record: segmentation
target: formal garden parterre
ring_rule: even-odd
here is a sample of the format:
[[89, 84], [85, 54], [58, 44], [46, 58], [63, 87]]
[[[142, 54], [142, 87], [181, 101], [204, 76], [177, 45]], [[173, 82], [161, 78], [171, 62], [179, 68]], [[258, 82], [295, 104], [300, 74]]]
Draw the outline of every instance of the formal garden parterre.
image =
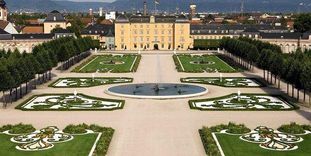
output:
[[221, 59], [216, 55], [206, 55], [208, 54], [202, 55], [179, 54], [177, 55], [173, 55], [174, 63], [175, 61], [176, 69], [180, 72], [189, 72], [198, 73], [207, 72], [212, 73], [216, 72], [231, 73], [240, 71], [241, 69], [235, 66], [233, 67], [226, 62]]
[[26, 111], [64, 111], [85, 110], [99, 110], [103, 111], [108, 110], [113, 110], [122, 109], [124, 105], [125, 101], [121, 100], [106, 99], [88, 96], [83, 94], [44, 94], [40, 95], [36, 95], [30, 98], [16, 107], [16, 109], [20, 109]]
[[229, 123], [228, 125], [224, 125], [224, 124], [211, 127], [204, 127], [199, 130], [200, 135], [207, 155], [212, 156], [250, 156], [248, 155], [257, 156], [267, 155], [286, 156], [306, 156], [311, 152], [309, 146], [311, 142], [311, 136], [310, 125], [301, 125], [294, 123], [287, 125], [283, 125], [277, 130], [264, 126], [259, 126], [253, 130], [249, 129], [245, 125], [241, 124], [238, 125], [233, 123]]
[[13, 156], [25, 155], [34, 156], [39, 156], [43, 155], [50, 156], [58, 155], [75, 156], [80, 156], [93, 155], [102, 156], [106, 155], [110, 143], [115, 129], [100, 126], [96, 125], [88, 125], [84, 124], [76, 125], [69, 125], [64, 128], [64, 130], [60, 130], [55, 126], [48, 126], [37, 131], [32, 125], [18, 124], [16, 125], [5, 125], [0, 128], [0, 136], [1, 144], [0, 155]]
[[186, 78], [181, 78], [181, 82], [186, 83], [195, 83], [202, 84], [215, 85], [225, 87], [263, 87], [265, 86], [264, 82], [256, 78], [235, 77], [188, 77]]
[[77, 88], [88, 87], [92, 87], [96, 86], [112, 84], [125, 83], [130, 83], [134, 80], [132, 78], [118, 77], [98, 77], [94, 78], [84, 77], [71, 77], [69, 78], [61, 78], [57, 80], [50, 85], [48, 86], [55, 88]]
[[84, 73], [93, 73], [97, 72], [104, 73], [108, 72], [115, 73], [120, 73], [135, 72], [137, 69], [139, 65], [141, 59], [141, 55], [129, 54], [115, 54], [113, 55], [95, 55], [85, 62], [81, 64], [73, 70], [73, 72]]
[[260, 110], [291, 110], [298, 109], [298, 106], [297, 106], [284, 96], [280, 95], [257, 94], [241, 94], [237, 93], [239, 94], [233, 94], [221, 97], [207, 99], [191, 100], [190, 99], [189, 104], [191, 109], [204, 110], [219, 110], [217, 111], [224, 110], [222, 111], [229, 110], [251, 110], [255, 111]]

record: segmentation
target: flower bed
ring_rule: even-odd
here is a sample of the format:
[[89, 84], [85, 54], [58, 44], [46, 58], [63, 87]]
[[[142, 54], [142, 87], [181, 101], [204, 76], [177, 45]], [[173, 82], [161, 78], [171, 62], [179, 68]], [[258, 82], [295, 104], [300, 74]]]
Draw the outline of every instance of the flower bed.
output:
[[235, 77], [222, 77], [224, 78], [216, 77], [189, 77], [187, 78], [181, 78], [181, 82], [188, 83], [193, 83], [204, 84], [215, 85], [225, 87], [261, 87], [265, 86], [263, 82], [263, 81], [260, 80], [255, 78], [251, 78]]
[[118, 77], [113, 78], [109, 78], [97, 77], [93, 79], [93, 78], [78, 77], [75, 77], [71, 78], [61, 78], [57, 80], [50, 85], [49, 85], [50, 87], [59, 88], [73, 88], [86, 87], [90, 87], [104, 85], [110, 84], [125, 83], [130, 83], [134, 80], [131, 78], [126, 78], [122, 77], [116, 78]]
[[[250, 156], [248, 155], [257, 156], [267, 155], [282, 156], [304, 156], [311, 152], [311, 149], [309, 148], [311, 141], [311, 132], [304, 128], [304, 133], [299, 135], [285, 133], [263, 126], [259, 126], [252, 131], [243, 125], [237, 125], [233, 123], [229, 123], [228, 125], [219, 125], [212, 127], [204, 127], [201, 129], [199, 131], [207, 156]], [[311, 125], [298, 125], [304, 127], [308, 127]], [[238, 132], [236, 133], [230, 133], [230, 128], [232, 132]]]
[[299, 107], [292, 103], [284, 97], [280, 95], [276, 95], [256, 94], [241, 94], [239, 97], [238, 94], [233, 94], [222, 97], [208, 99], [194, 100], [190, 100], [189, 103], [191, 109], [206, 110], [255, 110], [253, 111], [260, 110], [293, 110], [298, 108]]
[[92, 97], [82, 94], [77, 94], [77, 97], [72, 94], [43, 94], [41, 95], [36, 95], [27, 100], [23, 103], [16, 107], [16, 109], [19, 109], [27, 111], [48, 111], [52, 110], [59, 111], [63, 111], [84, 110], [111, 110], [122, 109], [124, 105], [124, 101], [123, 100], [119, 100], [105, 99]]
[[[92, 155], [97, 156], [102, 156], [106, 155], [110, 143], [115, 129], [103, 127], [96, 125], [88, 125], [84, 124], [78, 125], [70, 125], [66, 127], [63, 131], [59, 130], [56, 126], [49, 126], [42, 129], [20, 134], [12, 134], [9, 132], [13, 130], [8, 127], [19, 127], [24, 124], [20, 124], [16, 125], [6, 125], [0, 128], [0, 134], [1, 146], [0, 153], [1, 155], [28, 156], [55, 155], [78, 156]], [[77, 135], [75, 132], [77, 132], [76, 128], [79, 129], [83, 129], [85, 133]]]

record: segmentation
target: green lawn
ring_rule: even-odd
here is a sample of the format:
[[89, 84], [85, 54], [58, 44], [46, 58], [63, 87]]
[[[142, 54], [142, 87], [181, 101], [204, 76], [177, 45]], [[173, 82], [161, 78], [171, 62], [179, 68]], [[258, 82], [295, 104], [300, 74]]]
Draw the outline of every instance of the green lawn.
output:
[[3, 156], [87, 156], [91, 150], [92, 147], [98, 135], [98, 134], [77, 135], [75, 135], [73, 140], [67, 142], [61, 143], [54, 143], [54, 147], [50, 149], [41, 151], [21, 151], [16, 149], [15, 147], [17, 144], [10, 141], [12, 137], [12, 136], [5, 134], [0, 134], [0, 155]]
[[175, 55], [174, 58], [177, 69], [182, 72], [216, 72], [216, 70], [219, 72], [229, 73], [233, 72], [237, 72], [237, 69], [236, 69], [232, 67], [228, 64], [218, 57], [214, 55]]
[[87, 73], [93, 73], [97, 71], [102, 73], [109, 72], [115, 73], [132, 72], [136, 71], [141, 57], [140, 55], [122, 55], [124, 56], [118, 55], [102, 55], [98, 56], [95, 56], [90, 59], [86, 62], [77, 67], [74, 71], [74, 72]]
[[283, 151], [275, 151], [264, 149], [258, 146], [260, 145], [255, 143], [249, 143], [238, 138], [241, 136], [235, 136], [224, 134], [216, 134], [218, 140], [226, 156], [309, 156], [311, 153], [311, 134], [301, 136], [304, 140], [301, 142], [296, 145], [298, 145], [298, 149], [297, 150], [289, 151], [281, 152]]

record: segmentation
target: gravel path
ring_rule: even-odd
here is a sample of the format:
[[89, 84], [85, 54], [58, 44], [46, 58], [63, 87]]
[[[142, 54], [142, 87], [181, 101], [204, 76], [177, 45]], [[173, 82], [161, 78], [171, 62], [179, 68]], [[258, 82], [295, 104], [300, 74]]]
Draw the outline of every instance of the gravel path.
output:
[[[116, 131], [108, 152], [108, 156], [195, 156], [203, 156], [205, 153], [197, 130], [203, 126], [210, 126], [231, 121], [238, 123], [245, 123], [248, 127], [253, 128], [260, 125], [276, 128], [282, 124], [294, 121], [303, 124], [310, 124], [311, 118], [311, 113], [310, 109], [303, 108], [297, 111], [270, 111], [266, 112], [230, 111], [223, 112], [219, 111], [214, 112], [204, 111], [190, 110], [186, 99], [166, 100], [149, 100], [127, 99], [124, 109], [110, 112], [101, 111], [57, 112], [25, 112], [13, 109], [15, 106], [31, 96], [36, 94], [51, 93], [73, 93], [74, 89], [64, 89], [48, 88], [46, 83], [25, 97], [24, 99], [10, 105], [5, 109], [0, 109], [1, 117], [0, 124], [29, 123], [33, 124], [36, 128], [42, 128], [50, 125], [54, 125], [63, 128], [68, 124], [89, 123], [87, 124], [95, 123], [104, 126], [112, 126]], [[161, 82], [179, 82], [180, 77], [187, 77], [204, 76], [208, 77], [219, 76], [218, 74], [204, 73], [179, 73], [175, 70], [175, 66], [172, 58], [172, 54], [164, 53], [159, 56], [160, 60], [160, 70], [157, 69], [157, 54], [153, 54], [143, 55], [140, 65], [136, 73], [117, 74], [108, 73], [98, 74], [95, 76], [112, 77], [134, 77], [134, 83], [155, 82], [159, 81], [158, 72], [162, 72], [160, 78]], [[224, 88], [216, 86], [206, 85], [200, 85], [207, 87], [211, 92], [201, 97], [197, 97], [192, 99], [216, 97], [238, 92], [239, 88]], [[105, 90], [113, 85], [88, 88], [81, 88], [76, 90], [80, 93], [97, 97], [120, 99], [103, 93]], [[272, 88], [248, 88], [244, 89], [240, 88], [243, 93], [280, 93], [279, 90]], [[86, 74], [54, 71], [58, 78], [60, 77], [91, 76], [91, 74]], [[223, 74], [223, 76], [234, 76], [257, 75], [253, 73], [236, 73], [232, 74]]]

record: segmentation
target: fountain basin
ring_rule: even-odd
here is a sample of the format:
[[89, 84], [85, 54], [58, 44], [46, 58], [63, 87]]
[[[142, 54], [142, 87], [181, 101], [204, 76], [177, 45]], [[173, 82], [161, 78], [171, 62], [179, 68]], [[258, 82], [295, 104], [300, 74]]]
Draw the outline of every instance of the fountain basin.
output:
[[107, 89], [107, 94], [118, 96], [130, 98], [147, 99], [172, 99], [185, 98], [199, 96], [208, 93], [208, 89], [205, 88], [200, 86], [187, 84], [162, 83], [145, 83], [143, 84], [132, 84], [115, 86]]

